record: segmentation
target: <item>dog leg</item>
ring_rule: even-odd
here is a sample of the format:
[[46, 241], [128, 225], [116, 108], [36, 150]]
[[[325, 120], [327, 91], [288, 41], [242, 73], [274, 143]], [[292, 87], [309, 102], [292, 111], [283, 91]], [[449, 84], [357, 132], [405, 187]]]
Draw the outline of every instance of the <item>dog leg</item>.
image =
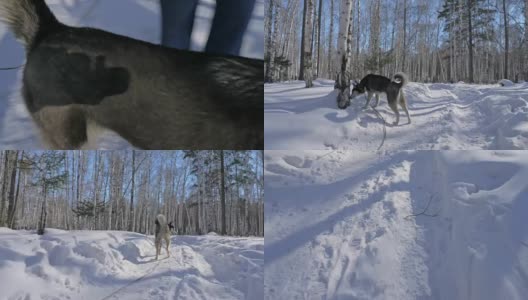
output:
[[399, 102], [401, 107], [402, 107], [406, 114], [408, 119], [408, 123], [411, 124], [411, 120], [410, 117], [406, 103], [406, 100], [404, 95], [402, 91], [400, 91], [400, 97]]
[[394, 126], [398, 125], [399, 121], [399, 113], [397, 105], [397, 101], [393, 101], [389, 102], [390, 109], [392, 109], [396, 116], [396, 120], [393, 123]]
[[363, 109], [367, 109], [371, 100], [372, 96], [372, 94], [369, 90], [367, 93], [367, 101], [364, 107], [363, 108]]
[[158, 257], [160, 253], [161, 249], [161, 240], [160, 242], [156, 242], [156, 246], [155, 244], [156, 250], [156, 256], [155, 260], [158, 260]]
[[50, 148], [59, 150], [70, 149], [80, 149], [87, 140], [87, 122], [85, 113], [79, 106], [49, 106], [41, 109], [33, 114], [34, 119], [40, 129], [43, 138]]
[[170, 238], [166, 238], [165, 241], [166, 247], [167, 257], [170, 257], [169, 247], [170, 243]]
[[380, 99], [380, 98], [379, 94], [375, 94], [376, 100], [376, 101], [373, 107], [374, 107], [374, 108], [378, 106]]

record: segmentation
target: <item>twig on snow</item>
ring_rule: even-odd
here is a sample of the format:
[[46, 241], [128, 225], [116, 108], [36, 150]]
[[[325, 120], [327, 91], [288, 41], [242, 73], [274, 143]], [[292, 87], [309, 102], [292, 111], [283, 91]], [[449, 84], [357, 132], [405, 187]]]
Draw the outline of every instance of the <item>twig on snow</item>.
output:
[[14, 67], [4, 67], [0, 68], [1, 71], [9, 70], [13, 70], [18, 69], [24, 66], [24, 64]]
[[337, 151], [338, 150], [333, 150], [329, 152], [328, 152], [325, 154], [319, 156], [315, 158], [316, 161], [321, 159], [322, 158], [331, 154]]
[[412, 214], [405, 217], [405, 219], [412, 217], [420, 216], [421, 215], [430, 217], [434, 217], [438, 216], [439, 211], [433, 214], [428, 214], [427, 211], [431, 203], [435, 196], [431, 195], [429, 200], [425, 208], [419, 213]]

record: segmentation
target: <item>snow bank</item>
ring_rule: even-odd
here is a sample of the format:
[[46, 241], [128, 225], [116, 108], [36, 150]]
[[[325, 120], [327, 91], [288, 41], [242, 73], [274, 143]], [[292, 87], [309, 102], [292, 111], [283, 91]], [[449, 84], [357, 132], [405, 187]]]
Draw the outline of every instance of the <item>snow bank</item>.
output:
[[[387, 136], [382, 149], [393, 151], [424, 149], [453, 150], [480, 149], [528, 149], [528, 83], [507, 86], [433, 83], [434, 84], [411, 83], [404, 88], [413, 124], [407, 124], [406, 117], [400, 118], [401, 124], [396, 127], [387, 124]], [[371, 109], [362, 110], [366, 100], [365, 95], [355, 98], [348, 110], [338, 110], [336, 103], [336, 93], [333, 89], [333, 81], [317, 80], [314, 88], [304, 89], [304, 82], [265, 84], [265, 129], [266, 149], [347, 149], [369, 151], [377, 149], [383, 139], [383, 122]], [[378, 110], [387, 123], [392, 123], [395, 117], [383, 95]]]
[[402, 152], [392, 155], [339, 151], [266, 151], [265, 189], [267, 201], [265, 216], [266, 235], [265, 254], [265, 294], [267, 299], [479, 299], [524, 299], [528, 291], [528, 220], [526, 216], [528, 209], [528, 154], [522, 151], [424, 151]]
[[[45, 235], [39, 236], [29, 231], [15, 231], [5, 228], [0, 228], [0, 283], [1, 299], [100, 299], [123, 287], [128, 286], [116, 294], [116, 299], [161, 299], [178, 295], [179, 299], [194, 299], [198, 296], [205, 298], [232, 299], [263, 298], [262, 288], [263, 274], [263, 238], [236, 238], [207, 236], [201, 237], [189, 236], [172, 238], [171, 257], [167, 258], [163, 249], [160, 261], [154, 261], [155, 249], [151, 238], [135, 233], [104, 231], [67, 231], [48, 229]], [[147, 276], [138, 282], [134, 280], [143, 276]]]
[[511, 81], [507, 79], [503, 79], [499, 81], [499, 84], [502, 86], [509, 87], [514, 85], [515, 84]]

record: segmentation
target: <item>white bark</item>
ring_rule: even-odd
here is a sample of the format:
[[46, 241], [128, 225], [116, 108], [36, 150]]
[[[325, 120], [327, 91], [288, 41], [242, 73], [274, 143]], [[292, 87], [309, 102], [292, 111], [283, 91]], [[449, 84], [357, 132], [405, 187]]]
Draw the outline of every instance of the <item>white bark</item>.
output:
[[337, 48], [337, 55], [340, 66], [340, 70], [345, 71], [347, 63], [347, 59], [346, 55], [347, 51], [347, 41], [349, 25], [352, 0], [341, 0], [340, 14], [339, 19], [339, 28]]
[[306, 9], [305, 22], [305, 33], [303, 38], [304, 42], [304, 47], [303, 51], [304, 59], [304, 77], [307, 89], [313, 86], [313, 65], [312, 67], [313, 60], [312, 47], [313, 39], [312, 41], [313, 33], [313, 24], [314, 4], [314, 0], [305, 0]]

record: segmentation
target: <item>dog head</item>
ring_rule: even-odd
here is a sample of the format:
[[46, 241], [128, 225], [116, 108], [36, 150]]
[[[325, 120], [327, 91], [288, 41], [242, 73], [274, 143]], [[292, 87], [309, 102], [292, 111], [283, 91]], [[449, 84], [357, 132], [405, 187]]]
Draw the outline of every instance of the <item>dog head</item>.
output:
[[168, 226], [170, 231], [174, 230], [174, 227], [172, 223], [174, 223], [172, 221], [168, 223]]
[[364, 93], [365, 93], [365, 87], [356, 81], [354, 80], [352, 84], [353, 86], [352, 92], [350, 98], [351, 99], [353, 99], [358, 96]]

